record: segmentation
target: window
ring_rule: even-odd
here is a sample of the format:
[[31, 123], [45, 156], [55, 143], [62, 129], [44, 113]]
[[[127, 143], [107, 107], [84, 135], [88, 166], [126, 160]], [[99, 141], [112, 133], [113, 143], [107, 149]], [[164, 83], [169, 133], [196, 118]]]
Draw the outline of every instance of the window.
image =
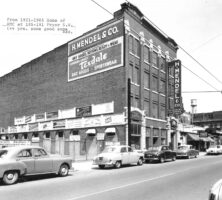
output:
[[174, 92], [174, 88], [173, 84], [169, 84], [169, 97], [173, 97]]
[[137, 95], [135, 98], [135, 102], [134, 105], [137, 109], [138, 108], [140, 107], [139, 98]]
[[45, 138], [50, 138], [50, 132], [46, 132], [45, 134]]
[[141, 133], [141, 125], [139, 124], [131, 124], [131, 134], [136, 135], [140, 135]]
[[149, 108], [149, 101], [150, 100], [146, 99], [144, 101], [144, 108], [146, 116], [149, 116], [150, 113]]
[[130, 147], [128, 147], [128, 152], [133, 152], [133, 149]]
[[140, 78], [139, 67], [137, 64], [134, 69], [134, 82], [139, 85], [140, 85]]
[[144, 61], [149, 62], [150, 62], [150, 52], [148, 47], [146, 46], [144, 46]]
[[165, 89], [166, 85], [165, 80], [162, 80], [161, 78], [160, 82], [160, 86], [159, 91], [164, 94], [165, 94]]
[[150, 88], [150, 77], [148, 76], [150, 76], [149, 72], [146, 72], [145, 70], [144, 75], [144, 87], [148, 89]]
[[133, 63], [131, 61], [129, 64], [129, 77], [133, 83]]
[[126, 147], [122, 147], [121, 149], [121, 153], [123, 153], [127, 152], [127, 151]]
[[153, 74], [152, 77], [152, 85], [151, 83], [152, 90], [157, 91], [158, 89], [158, 80], [157, 76]]
[[159, 66], [160, 70], [161, 70], [165, 71], [166, 69], [165, 63], [165, 59], [162, 57], [160, 57], [159, 62]]
[[158, 66], [157, 64], [159, 63], [157, 63], [158, 57], [157, 53], [156, 52], [152, 52], [152, 63], [155, 67], [159, 67]]
[[165, 105], [161, 104], [160, 107], [160, 119], [163, 119], [164, 121], [166, 114], [166, 110]]
[[33, 153], [35, 157], [38, 157], [47, 156], [47, 153], [42, 149], [33, 149]]
[[134, 42], [134, 54], [138, 56], [140, 55], [140, 48], [139, 50], [140, 46], [139, 40], [135, 39]]
[[129, 38], [129, 52], [130, 52], [134, 53], [133, 48], [133, 36], [130, 35]]
[[24, 149], [26, 150], [22, 150], [17, 156], [18, 157], [31, 157], [32, 156], [31, 151], [31, 149]]
[[158, 118], [158, 106], [157, 102], [152, 102], [152, 117], [154, 118]]

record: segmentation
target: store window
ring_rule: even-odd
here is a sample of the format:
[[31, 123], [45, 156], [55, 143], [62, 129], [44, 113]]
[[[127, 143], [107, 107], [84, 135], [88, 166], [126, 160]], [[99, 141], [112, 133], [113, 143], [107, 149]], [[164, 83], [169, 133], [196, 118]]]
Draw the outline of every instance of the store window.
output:
[[158, 67], [158, 54], [156, 52], [152, 52], [152, 62], [153, 66]]
[[144, 46], [144, 61], [145, 61], [149, 63], [150, 63], [150, 52], [148, 47], [146, 46]]
[[150, 76], [149, 72], [145, 71], [144, 74], [144, 87], [148, 89], [150, 88]]
[[45, 134], [45, 138], [49, 139], [50, 137], [50, 132], [46, 132]]

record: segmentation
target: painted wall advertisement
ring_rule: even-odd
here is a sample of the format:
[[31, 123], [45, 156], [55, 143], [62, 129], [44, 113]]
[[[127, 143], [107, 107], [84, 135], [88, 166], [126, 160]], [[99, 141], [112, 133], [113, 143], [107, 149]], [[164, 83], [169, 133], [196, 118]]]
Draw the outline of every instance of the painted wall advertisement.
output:
[[68, 71], [68, 81], [71, 81], [82, 78], [99, 73], [119, 67], [123, 65], [123, 22], [120, 22], [112, 24], [102, 29], [92, 33], [70, 43], [69, 46]]

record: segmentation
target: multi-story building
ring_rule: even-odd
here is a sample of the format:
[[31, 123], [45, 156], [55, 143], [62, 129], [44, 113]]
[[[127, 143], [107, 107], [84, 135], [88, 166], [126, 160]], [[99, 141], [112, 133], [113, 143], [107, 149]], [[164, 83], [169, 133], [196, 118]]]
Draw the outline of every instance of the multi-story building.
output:
[[222, 111], [213, 111], [215, 112], [201, 113], [195, 113], [193, 116], [193, 124], [203, 127], [204, 127], [206, 132], [210, 135], [214, 136], [217, 142], [218, 143], [222, 144]]
[[[105, 145], [117, 143], [134, 145], [139, 148], [144, 148], [170, 143], [173, 147], [177, 144], [174, 130], [168, 130], [169, 124], [167, 117], [172, 114], [175, 106], [175, 90], [179, 94], [179, 89], [174, 87], [175, 73], [174, 66], [168, 68], [168, 62], [175, 60], [178, 47], [174, 40], [165, 35], [150, 23], [137, 7], [129, 3], [124, 3], [111, 20], [99, 25], [94, 29], [67, 43], [62, 45], [14, 70], [10, 73], [0, 78], [0, 126], [8, 128], [7, 138], [14, 139], [28, 139], [39, 143], [53, 153], [58, 152], [72, 155], [77, 159], [85, 156], [89, 158], [101, 151]], [[177, 85], [180, 81], [178, 75]]]

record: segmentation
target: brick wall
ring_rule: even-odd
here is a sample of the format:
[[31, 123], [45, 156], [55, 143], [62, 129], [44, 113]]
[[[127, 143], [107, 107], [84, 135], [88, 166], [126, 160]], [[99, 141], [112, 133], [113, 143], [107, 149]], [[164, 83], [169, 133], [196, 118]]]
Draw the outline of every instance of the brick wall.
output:
[[114, 111], [117, 113], [122, 112], [125, 105], [125, 68], [122, 67], [70, 82], [67, 81], [67, 43], [57, 48], [24, 65], [10, 73], [0, 78], [0, 126], [5, 127], [14, 123], [14, 118], [35, 113], [55, 111], [59, 109], [63, 109], [77, 107], [114, 101]]

